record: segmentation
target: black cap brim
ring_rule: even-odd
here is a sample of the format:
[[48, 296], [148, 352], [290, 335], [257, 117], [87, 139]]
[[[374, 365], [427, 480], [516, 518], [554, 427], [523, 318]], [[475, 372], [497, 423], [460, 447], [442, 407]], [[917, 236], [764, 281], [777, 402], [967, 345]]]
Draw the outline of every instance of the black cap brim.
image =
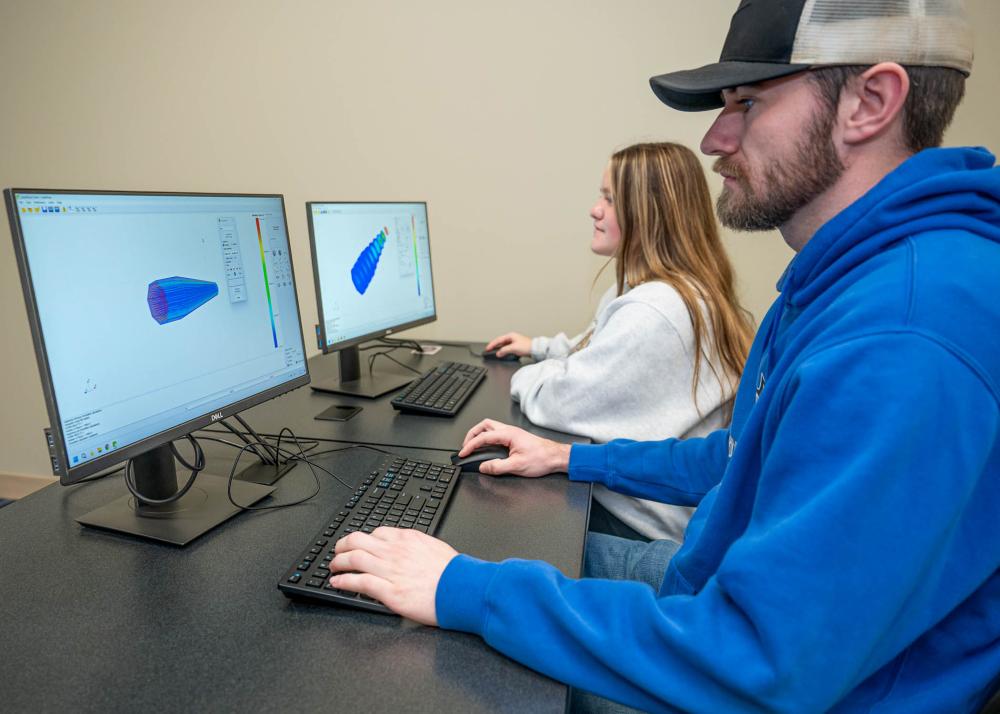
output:
[[807, 70], [811, 65], [757, 62], [725, 61], [706, 65], [696, 69], [679, 71], [652, 77], [649, 81], [652, 89], [658, 98], [670, 107], [683, 111], [702, 111], [720, 108], [724, 105], [721, 95], [723, 89], [757, 83]]

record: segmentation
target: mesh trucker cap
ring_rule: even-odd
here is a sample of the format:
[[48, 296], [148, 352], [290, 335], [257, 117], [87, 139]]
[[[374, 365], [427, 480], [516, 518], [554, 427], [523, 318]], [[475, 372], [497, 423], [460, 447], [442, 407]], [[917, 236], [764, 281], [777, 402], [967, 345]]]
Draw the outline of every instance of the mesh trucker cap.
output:
[[972, 32], [964, 13], [962, 0], [741, 0], [734, 15], [718, 62], [695, 69], [674, 72], [652, 77], [650, 83], [657, 97], [671, 107], [686, 111], [699, 111], [723, 107], [720, 90], [780, 77], [818, 66], [841, 65], [870, 65], [889, 60], [903, 65], [950, 67], [968, 75], [972, 65]]

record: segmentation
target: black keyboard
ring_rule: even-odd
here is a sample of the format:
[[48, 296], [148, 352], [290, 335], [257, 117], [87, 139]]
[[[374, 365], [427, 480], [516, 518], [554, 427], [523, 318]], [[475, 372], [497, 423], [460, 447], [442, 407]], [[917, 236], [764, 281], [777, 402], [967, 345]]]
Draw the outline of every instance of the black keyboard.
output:
[[392, 612], [376, 599], [331, 587], [328, 581], [331, 574], [328, 566], [334, 555], [334, 547], [338, 539], [354, 531], [370, 533], [379, 526], [410, 528], [431, 534], [436, 531], [452, 495], [460, 472], [457, 467], [387, 455], [375, 470], [371, 471], [343, 507], [331, 517], [278, 583], [278, 587], [287, 597], [301, 597], [387, 613]]
[[484, 367], [465, 363], [446, 361], [415, 380], [391, 400], [392, 406], [399, 411], [425, 413], [443, 416], [454, 416], [483, 379], [486, 371]]

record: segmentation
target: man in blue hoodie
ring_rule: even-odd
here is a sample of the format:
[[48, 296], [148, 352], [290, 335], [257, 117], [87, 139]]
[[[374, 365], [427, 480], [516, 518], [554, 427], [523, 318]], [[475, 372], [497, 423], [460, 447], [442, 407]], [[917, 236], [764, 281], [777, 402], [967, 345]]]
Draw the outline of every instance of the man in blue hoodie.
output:
[[[556, 679], [634, 707], [660, 711], [974, 711], [986, 698], [1000, 665], [1000, 353], [1000, 173], [986, 149], [935, 149], [961, 97], [972, 50], [960, 6], [952, 0], [889, 3], [855, 0], [742, 0], [718, 63], [651, 79], [655, 93], [667, 104], [685, 110], [722, 108], [701, 145], [725, 179], [718, 209], [724, 224], [747, 230], [778, 229], [797, 253], [779, 283], [780, 296], [763, 321], [747, 361], [730, 428], [699, 439], [565, 446], [489, 420], [470, 430], [462, 454], [491, 443], [508, 446], [510, 458], [485, 464], [483, 472], [538, 476], [559, 471], [635, 496], [698, 507], [680, 550], [671, 558], [657, 590], [636, 579], [569, 579], [545, 563], [515, 560], [492, 564], [469, 557], [424, 534], [388, 528], [346, 537], [336, 548], [334, 586], [367, 593], [414, 620], [478, 634], [498, 650]], [[646, 544], [620, 543], [623, 562], [643, 558]]]

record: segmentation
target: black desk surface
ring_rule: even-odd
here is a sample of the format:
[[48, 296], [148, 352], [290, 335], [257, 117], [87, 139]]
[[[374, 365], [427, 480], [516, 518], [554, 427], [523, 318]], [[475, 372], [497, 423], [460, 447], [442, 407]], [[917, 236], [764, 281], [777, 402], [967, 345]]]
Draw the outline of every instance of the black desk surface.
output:
[[[73, 487], [50, 486], [0, 510], [0, 675], [2, 708], [7, 711], [241, 711], [286, 710], [357, 712], [388, 711], [563, 711], [567, 688], [492, 651], [477, 637], [419, 626], [396, 617], [289, 600], [276, 589], [277, 581], [349, 492], [319, 472], [322, 488], [318, 496], [304, 505], [262, 513], [243, 513], [182, 549], [81, 527], [73, 518], [125, 492], [120, 475]], [[536, 480], [463, 476], [438, 535], [461, 551], [489, 559], [520, 557], [546, 559], [571, 577], [580, 575], [590, 488], [556, 476]], [[355, 484], [380, 455], [360, 448], [324, 457], [322, 463]], [[274, 498], [291, 500], [308, 493], [313, 481], [301, 464], [280, 482]], [[394, 450], [418, 458], [444, 458], [445, 452]], [[210, 462], [211, 473], [228, 471], [226, 459]]]
[[[277, 581], [347, 496], [349, 491], [318, 470], [321, 493], [306, 504], [269, 512], [241, 514], [182, 549], [82, 527], [75, 518], [125, 493], [120, 475], [73, 487], [50, 486], [0, 510], [0, 708], [6, 711], [135, 711], [222, 711], [280, 709], [371, 712], [392, 711], [564, 711], [567, 688], [506, 658], [472, 636], [419, 626], [396, 617], [289, 600], [277, 590]], [[464, 475], [437, 535], [460, 551], [491, 560], [513, 557], [544, 559], [572, 577], [580, 575], [591, 488], [556, 475], [542, 479], [496, 478]], [[487, 361], [488, 375], [456, 419], [400, 415], [389, 406], [390, 396], [369, 400], [318, 393], [304, 387], [243, 414], [258, 431], [271, 434], [288, 425], [301, 437], [386, 444], [396, 453], [445, 463], [470, 426], [490, 416], [566, 442], [574, 438], [530, 426], [509, 398], [509, 378], [519, 365]], [[320, 462], [351, 483], [358, 483], [380, 455], [363, 448], [323, 456]], [[313, 481], [301, 464], [282, 480], [269, 503], [294, 500], [310, 492]], [[442, 359], [479, 363], [466, 347], [449, 346], [433, 357], [409, 356], [408, 361], [425, 371]], [[316, 421], [312, 416], [333, 403], [357, 403], [365, 409], [347, 423]], [[227, 475], [234, 451], [213, 443], [208, 473]], [[336, 357], [320, 356], [309, 363], [314, 379], [336, 372]]]
[[[301, 388], [244, 412], [242, 416], [260, 433], [275, 434], [283, 427], [288, 427], [300, 437], [457, 451], [469, 429], [487, 417], [525, 428], [541, 436], [563, 442], [578, 441], [582, 439], [534, 426], [525, 418], [510, 397], [509, 387], [510, 377], [520, 365], [516, 362], [489, 361], [473, 355], [467, 346], [450, 344], [433, 356], [412, 356], [409, 346], [396, 350], [392, 356], [425, 373], [444, 360], [484, 365], [487, 370], [487, 376], [454, 418], [399, 413], [390, 406], [391, 394], [374, 400], [315, 391], [308, 387]], [[309, 360], [310, 377], [315, 382], [337, 376], [339, 368], [338, 355], [318, 355]], [[362, 406], [362, 411], [345, 422], [317, 421], [314, 416], [335, 403]], [[376, 361], [375, 369], [398, 374], [403, 370], [383, 357]], [[367, 370], [367, 352], [362, 352], [362, 369]]]

